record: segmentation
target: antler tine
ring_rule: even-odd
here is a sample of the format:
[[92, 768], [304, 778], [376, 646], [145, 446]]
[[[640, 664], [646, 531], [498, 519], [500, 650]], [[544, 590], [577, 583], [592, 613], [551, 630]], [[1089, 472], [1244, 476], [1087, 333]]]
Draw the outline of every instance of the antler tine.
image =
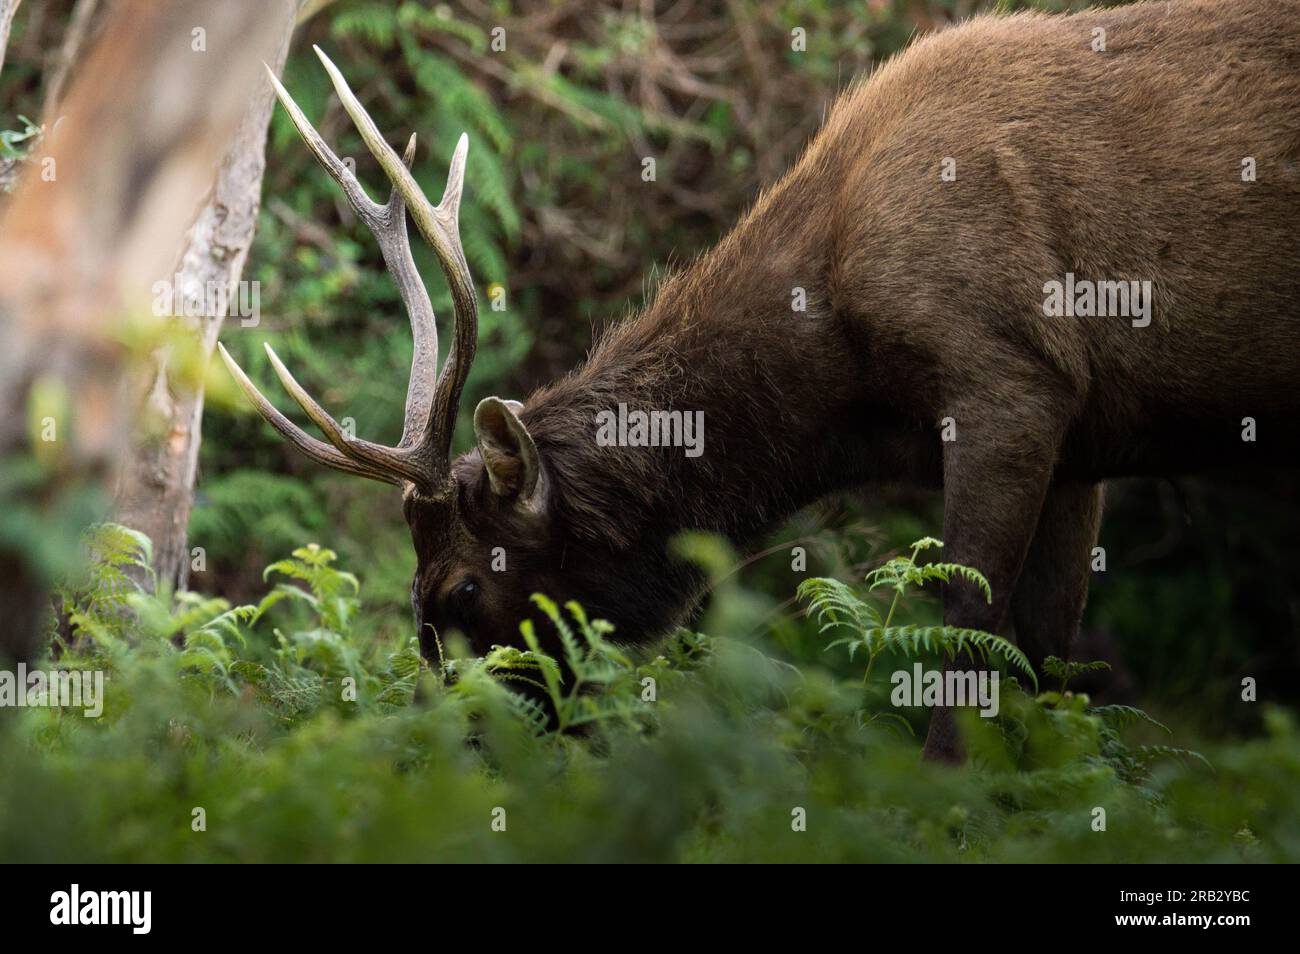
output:
[[341, 187], [356, 212], [368, 221], [382, 221], [385, 209], [370, 199], [350, 169], [332, 150], [325, 142], [268, 65], [267, 73], [273, 85], [278, 100], [285, 109], [298, 132], [317, 160]]
[[[403, 431], [399, 447], [414, 447], [420, 443], [433, 407], [434, 390], [431, 384], [435, 379], [438, 362], [439, 343], [434, 313], [427, 290], [412, 257], [406, 226], [406, 204], [399, 189], [392, 187], [388, 205], [389, 214], [399, 225], [402, 244], [391, 253], [381, 247], [387, 265], [411, 316], [414, 347], [405, 408]], [[415, 156], [416, 134], [412, 132], [402, 158], [404, 166], [409, 170]]]
[[264, 347], [275, 371], [285, 389], [316, 424], [335, 448], [354, 461], [377, 471], [391, 472], [419, 486], [424, 490], [430, 489], [427, 470], [412, 448], [391, 448], [348, 435], [329, 413], [325, 411], [297, 381], [267, 343]]
[[394, 474], [380, 471], [354, 461], [340, 453], [337, 449], [309, 435], [287, 418], [264, 397], [222, 345], [218, 343], [217, 348], [226, 366], [247, 397], [265, 420], [305, 455], [320, 464], [355, 475], [395, 484], [399, 483], [399, 478]]
[[453, 300], [455, 323], [454, 342], [434, 390], [433, 408], [425, 425], [421, 443], [428, 451], [430, 466], [444, 473], [447, 465], [459, 397], [473, 360], [477, 337], [477, 299], [459, 235], [458, 216], [468, 144], [467, 136], [462, 135], [455, 152], [442, 202], [436, 207], [432, 206], [412, 176], [353, 93], [341, 73], [318, 45], [315, 50], [331, 78], [337, 94], [365, 143], [405, 202], [420, 232], [435, 252], [446, 276]]
[[[340, 160], [325, 142], [268, 66], [267, 70], [278, 98], [306, 144], [322, 166], [341, 187], [354, 210], [376, 237], [386, 265], [396, 284], [409, 316], [413, 338], [413, 357], [407, 392], [403, 431], [397, 449], [411, 448], [420, 442], [433, 404], [433, 386], [437, 370], [438, 344], [435, 317], [427, 291], [412, 257], [405, 217], [405, 202], [399, 189], [393, 187], [386, 205], [381, 206], [371, 200], [348, 165]], [[402, 158], [403, 166], [409, 170], [415, 154], [416, 136], [412, 133]]]
[[460, 396], [474, 359], [477, 341], [477, 299], [459, 235], [458, 213], [462, 195], [469, 137], [462, 132], [453, 155], [442, 200], [435, 211], [443, 224], [449, 237], [450, 260], [434, 245], [448, 277], [449, 288], [452, 294], [455, 323], [452, 346], [437, 383], [433, 409], [434, 433], [439, 441], [439, 453], [444, 457], [449, 454]]

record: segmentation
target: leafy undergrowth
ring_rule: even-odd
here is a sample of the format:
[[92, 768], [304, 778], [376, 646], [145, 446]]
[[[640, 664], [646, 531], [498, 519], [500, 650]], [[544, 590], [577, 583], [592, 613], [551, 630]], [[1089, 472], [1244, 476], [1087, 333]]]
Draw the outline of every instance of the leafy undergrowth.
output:
[[[433, 668], [420, 658], [414, 641], [393, 651], [368, 646], [355, 577], [336, 569], [332, 552], [311, 545], [266, 570], [275, 582], [259, 605], [237, 607], [191, 593], [146, 596], [126, 572], [145, 561], [146, 540], [109, 525], [95, 531], [93, 568], [64, 594], [73, 636], [55, 641], [51, 666], [106, 672], [104, 715], [94, 720], [73, 709], [0, 709], [0, 860], [15, 861], [1287, 861], [1300, 860], [1300, 830], [1293, 803], [1300, 777], [1300, 742], [1288, 712], [1269, 710], [1266, 736], [1196, 755], [1169, 744], [1168, 731], [1136, 708], [1093, 706], [1068, 683], [1085, 665], [1050, 662], [1058, 687], [1029, 693], [1030, 678], [1003, 677], [996, 719], [964, 712], [971, 760], [956, 770], [919, 762], [919, 742], [870, 680], [841, 678], [822, 668], [797, 669], [740, 640], [683, 631], [649, 655], [620, 649], [606, 624], [538, 597], [538, 610], [560, 625], [569, 674], [525, 633], [528, 646], [470, 659], [451, 645]], [[897, 623], [910, 586], [973, 571], [942, 564], [916, 565], [923, 543], [868, 578], [895, 594], [885, 617], [870, 604], [871, 594], [821, 579], [803, 584], [810, 608], [868, 668], [886, 658], [909, 666], [916, 652], [969, 653], [1021, 669], [1015, 647], [990, 636]], [[1124, 739], [1143, 733], [1159, 741], [1145, 746]]]

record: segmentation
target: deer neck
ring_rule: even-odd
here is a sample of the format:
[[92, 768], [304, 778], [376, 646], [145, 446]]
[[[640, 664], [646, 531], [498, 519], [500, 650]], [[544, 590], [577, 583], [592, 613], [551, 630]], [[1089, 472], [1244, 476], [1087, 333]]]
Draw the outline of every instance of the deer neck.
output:
[[572, 520], [617, 543], [634, 545], [652, 535], [691, 530], [717, 532], [741, 543], [851, 477], [840, 447], [826, 446], [825, 415], [845, 398], [845, 346], [835, 329], [827, 292], [813, 256], [760, 241], [763, 230], [751, 222], [749, 233], [739, 229], [714, 250], [665, 282], [651, 307], [608, 333], [581, 368], [531, 401], [527, 423], [566, 497], [576, 501]]

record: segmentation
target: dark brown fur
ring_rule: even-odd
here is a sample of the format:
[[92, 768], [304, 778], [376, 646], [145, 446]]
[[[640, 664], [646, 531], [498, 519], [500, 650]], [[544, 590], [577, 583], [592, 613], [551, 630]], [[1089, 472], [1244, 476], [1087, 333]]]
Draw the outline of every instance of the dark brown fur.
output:
[[[1295, 450], [1300, 387], [1300, 5], [1282, 0], [1174, 0], [1067, 16], [982, 17], [922, 39], [843, 96], [802, 158], [717, 247], [667, 281], [645, 312], [605, 335], [583, 367], [530, 397], [520, 415], [537, 448], [546, 483], [545, 499], [531, 510], [490, 489], [479, 450], [454, 463], [459, 496], [451, 504], [406, 499], [419, 561], [413, 596], [420, 622], [464, 628], [477, 646], [513, 641], [531, 591], [578, 600], [629, 640], [653, 639], [679, 621], [703, 592], [699, 574], [670, 556], [669, 540], [682, 529], [714, 530], [745, 546], [775, 522], [829, 492], [887, 479], [944, 488], [946, 558], [978, 566], [993, 584], [993, 604], [958, 586], [947, 595], [946, 622], [997, 631], [1013, 610], [1019, 639], [1038, 655], [1062, 651], [1079, 624], [1100, 513], [1100, 483], [1111, 476], [1260, 464]], [[1087, 279], [1150, 279], [1156, 292], [1151, 326], [1135, 329], [1126, 318], [1049, 318], [1042, 315], [1043, 284], [1068, 272]], [[694, 460], [678, 449], [597, 447], [595, 415], [621, 402], [633, 407], [704, 411], [705, 452]], [[939, 711], [927, 746], [934, 755], [958, 750], [950, 718]], [[449, 606], [450, 590], [471, 576], [480, 590], [464, 607]], [[1258, 182], [1241, 181], [1241, 159], [1257, 160]], [[1090, 49], [1094, 25], [1107, 29], [1107, 52]], [[940, 181], [943, 157], [957, 159], [957, 181]], [[1241, 441], [1243, 416], [1257, 420], [1258, 441]], [[807, 289], [808, 311], [790, 309], [795, 286]], [[508, 554], [505, 573], [488, 569], [496, 546]], [[940, 441], [940, 421], [952, 417], [957, 440]]]

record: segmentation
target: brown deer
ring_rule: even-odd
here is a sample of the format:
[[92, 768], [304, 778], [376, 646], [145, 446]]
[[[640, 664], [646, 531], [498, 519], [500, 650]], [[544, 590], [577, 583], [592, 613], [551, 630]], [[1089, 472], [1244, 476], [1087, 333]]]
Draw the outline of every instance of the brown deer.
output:
[[[441, 204], [431, 207], [401, 157], [387, 144], [334, 65], [320, 54], [342, 102], [394, 186], [387, 205], [374, 204], [277, 82], [279, 97], [311, 149], [376, 236], [410, 314], [416, 347], [401, 441], [388, 448], [349, 435], [298, 385], [268, 347], [275, 371], [328, 441], [313, 439], [277, 411], [221, 351], [262, 416], [303, 452], [324, 465], [401, 486], [418, 562], [411, 594], [420, 633], [458, 627], [478, 649], [512, 641], [534, 591], [579, 601], [632, 642], [668, 632], [704, 594], [701, 574], [674, 556], [670, 540], [685, 529], [719, 532], [744, 547], [783, 517], [828, 493], [884, 480], [943, 488], [945, 557], [981, 568], [992, 583], [992, 601], [957, 583], [944, 594], [946, 623], [997, 632], [1009, 616], [1030, 657], [1064, 653], [1081, 617], [1101, 511], [1101, 482], [1117, 476], [1265, 463], [1295, 449], [1300, 411], [1300, 6], [1287, 0], [1165, 0], [1066, 16], [981, 17], [922, 39], [842, 96], [804, 155], [716, 247], [666, 281], [641, 315], [615, 326], [573, 373], [519, 403], [487, 397], [473, 413], [477, 450], [449, 460], [453, 421], [475, 347], [476, 296], [456, 230], [466, 145], [462, 137]], [[703, 412], [704, 450], [601, 445], [600, 415], [620, 407]], [[406, 210], [447, 271], [455, 305], [455, 340], [440, 376], [433, 314], [406, 241]], [[933, 715], [926, 753], [943, 758], [961, 753], [951, 711]], [[491, 570], [494, 547], [506, 548], [507, 571]]]

